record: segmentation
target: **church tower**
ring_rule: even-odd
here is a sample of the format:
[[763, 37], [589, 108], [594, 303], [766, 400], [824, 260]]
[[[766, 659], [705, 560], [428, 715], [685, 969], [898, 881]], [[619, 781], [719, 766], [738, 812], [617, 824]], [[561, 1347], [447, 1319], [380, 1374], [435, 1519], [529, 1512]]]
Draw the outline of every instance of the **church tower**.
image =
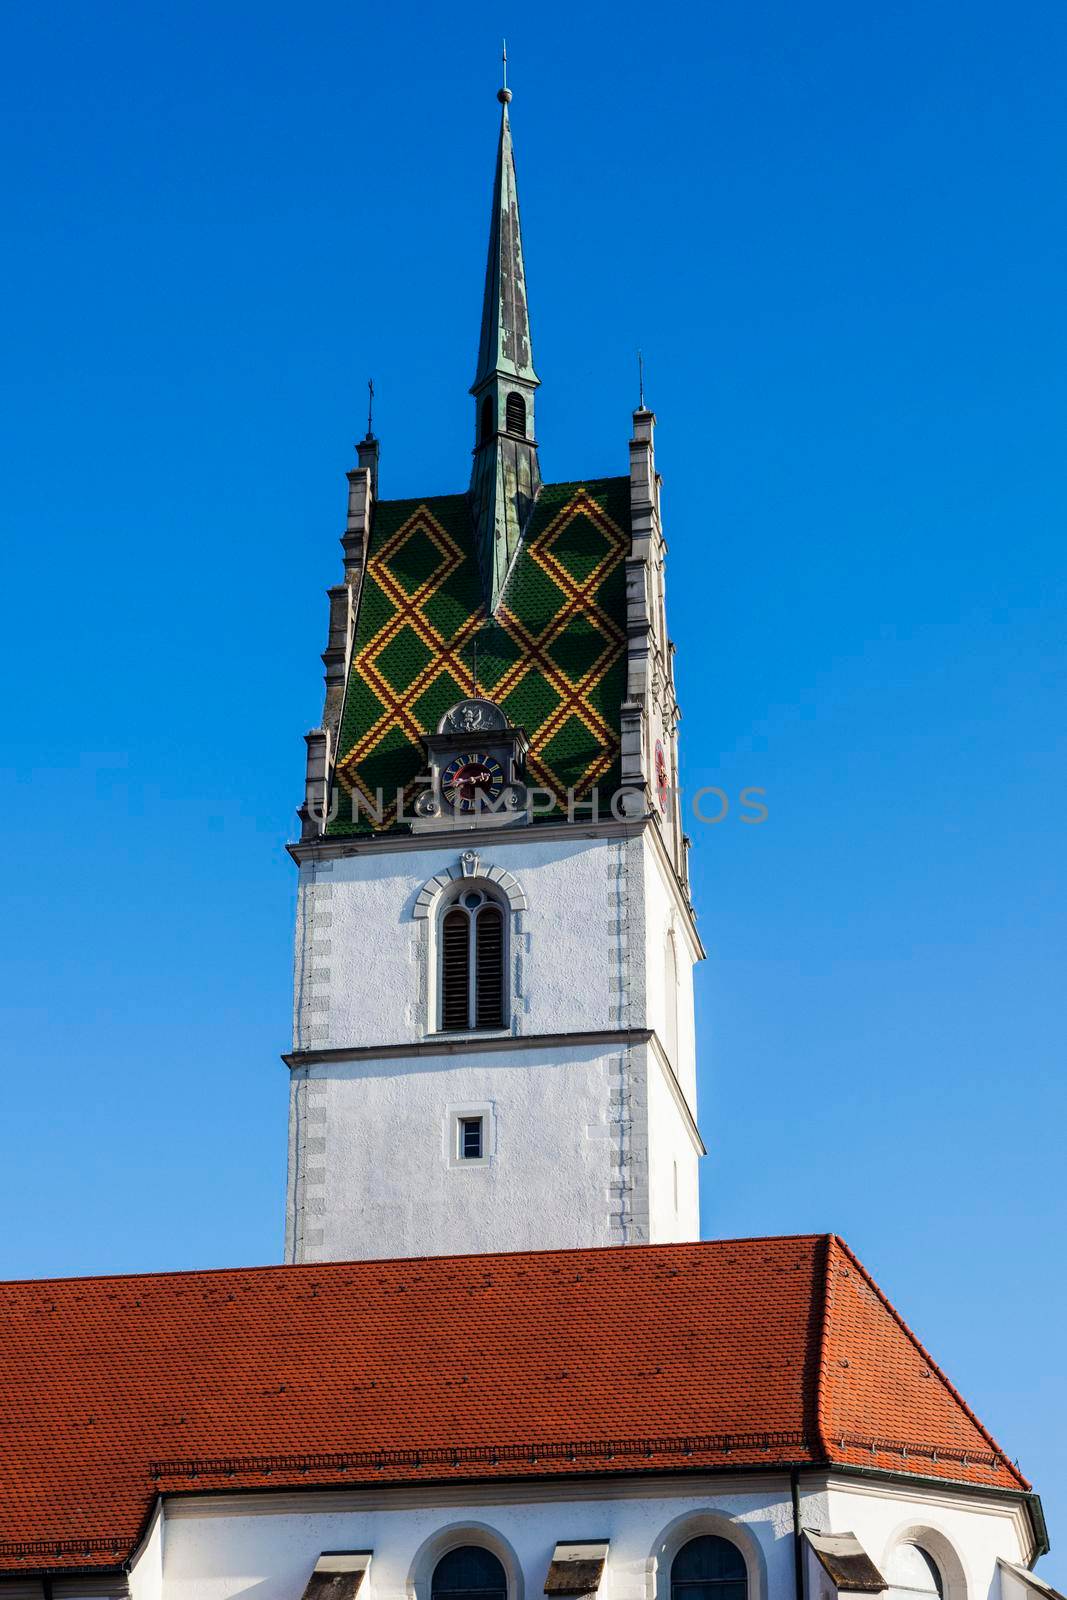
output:
[[503, 88], [474, 404], [474, 459], [468, 492], [403, 500], [380, 498], [378, 442], [368, 430], [349, 478], [343, 581], [331, 590], [322, 724], [309, 732], [300, 840], [289, 848], [299, 868], [290, 1116], [286, 1259], [295, 1262], [693, 1240], [699, 1236], [692, 968], [702, 954], [691, 906], [677, 792], [677, 707], [664, 601], [665, 553], [651, 411], [634, 412], [627, 476], [543, 484], [533, 423], [536, 387], [507, 88]]

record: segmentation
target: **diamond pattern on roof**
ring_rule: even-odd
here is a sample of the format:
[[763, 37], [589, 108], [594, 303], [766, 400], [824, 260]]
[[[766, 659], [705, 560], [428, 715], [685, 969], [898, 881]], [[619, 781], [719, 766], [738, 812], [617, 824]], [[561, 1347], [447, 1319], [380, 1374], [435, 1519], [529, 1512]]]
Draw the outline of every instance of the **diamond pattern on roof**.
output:
[[339, 740], [336, 774], [342, 788], [366, 803], [356, 821], [343, 802], [329, 832], [350, 833], [398, 826], [398, 792], [408, 813], [425, 766], [420, 736], [432, 732], [445, 709], [471, 690], [474, 648], [477, 644], [479, 691], [501, 704], [529, 737], [528, 779], [565, 806], [568, 788], [580, 799], [617, 777], [620, 747], [619, 713], [625, 690], [625, 557], [629, 549], [629, 479], [544, 486], [495, 615], [486, 614], [466, 495], [377, 504]]

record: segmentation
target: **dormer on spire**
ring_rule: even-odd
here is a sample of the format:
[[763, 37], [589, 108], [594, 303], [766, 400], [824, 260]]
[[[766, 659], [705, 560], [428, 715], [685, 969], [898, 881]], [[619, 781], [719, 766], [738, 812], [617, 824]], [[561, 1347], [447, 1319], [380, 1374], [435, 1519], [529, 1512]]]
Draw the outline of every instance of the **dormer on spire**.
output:
[[477, 371], [471, 390], [475, 403], [476, 439], [470, 491], [481, 566], [489, 608], [494, 610], [541, 484], [534, 425], [534, 394], [539, 381], [533, 366], [514, 158], [508, 114], [511, 92], [506, 86], [506, 48], [503, 85], [497, 95], [502, 107]]

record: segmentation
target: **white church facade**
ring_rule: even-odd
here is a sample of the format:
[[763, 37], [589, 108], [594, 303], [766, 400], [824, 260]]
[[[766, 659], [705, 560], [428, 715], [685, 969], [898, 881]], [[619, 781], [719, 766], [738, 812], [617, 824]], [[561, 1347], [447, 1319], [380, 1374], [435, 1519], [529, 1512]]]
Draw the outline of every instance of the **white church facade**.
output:
[[[459, 1591], [469, 1600], [523, 1600], [524, 1596], [597, 1594], [599, 1600], [767, 1600], [796, 1592], [796, 1550], [781, 1526], [793, 1517], [789, 1480], [694, 1476], [684, 1486], [635, 1478], [620, 1484], [478, 1494], [470, 1489], [461, 1497], [402, 1490], [277, 1496], [268, 1511], [259, 1497], [173, 1501], [160, 1513], [137, 1567], [132, 1592], [149, 1600], [225, 1600], [240, 1593], [302, 1597], [314, 1572], [361, 1573], [360, 1587], [336, 1579], [311, 1589], [311, 1596], [371, 1593], [394, 1600], [450, 1600], [456, 1594], [439, 1568], [450, 1553], [476, 1548], [492, 1558], [479, 1575], [480, 1588]], [[809, 1532], [801, 1544], [801, 1587], [819, 1600], [852, 1594], [886, 1594], [887, 1600], [954, 1600], [999, 1588], [1013, 1600], [1023, 1600], [1026, 1592], [1049, 1595], [1026, 1570], [1032, 1535], [1001, 1506], [942, 1492], [934, 1512], [928, 1495], [888, 1487], [875, 1492], [853, 1481], [828, 1479], [806, 1486], [799, 1506]], [[591, 1581], [587, 1563], [572, 1579], [561, 1559], [573, 1553], [591, 1553], [596, 1589], [576, 1587]], [[735, 1555], [724, 1560], [715, 1547], [686, 1548], [703, 1540], [723, 1541]], [[843, 1527], [844, 1536], [814, 1532], [819, 1527]]]
[[666, 556], [651, 411], [639, 407], [618, 478], [544, 483], [534, 425], [536, 390], [507, 90], [503, 91], [485, 295], [473, 399], [474, 465], [463, 493], [399, 501], [379, 495], [379, 444], [368, 430], [349, 480], [343, 580], [331, 590], [324, 716], [309, 733], [300, 836], [289, 849], [299, 870], [284, 1265], [0, 1285], [4, 1452], [0, 1470], [0, 1600], [641, 1600], [1061, 1600], [1031, 1569], [1048, 1546], [1040, 1500], [844, 1243], [834, 1235], [700, 1242], [693, 968], [703, 955], [691, 901], [677, 785], [679, 717], [665, 604]]

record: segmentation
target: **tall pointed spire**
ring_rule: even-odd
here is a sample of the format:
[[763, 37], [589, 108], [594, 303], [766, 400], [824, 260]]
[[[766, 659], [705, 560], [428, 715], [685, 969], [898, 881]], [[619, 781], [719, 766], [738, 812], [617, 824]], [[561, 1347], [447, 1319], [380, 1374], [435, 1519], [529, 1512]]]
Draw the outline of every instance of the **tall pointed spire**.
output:
[[502, 106], [477, 370], [471, 392], [475, 399], [476, 441], [471, 483], [471, 495], [488, 602], [494, 609], [541, 483], [534, 431], [534, 392], [539, 383], [533, 365], [514, 158], [508, 111], [512, 95], [506, 84], [506, 46], [503, 58], [503, 84], [497, 96]]
[[533, 368], [514, 156], [508, 112], [512, 95], [506, 84], [506, 48], [503, 57], [504, 83], [497, 96], [502, 108], [483, 306], [478, 366], [472, 393], [495, 374], [519, 377], [536, 386], [538, 380]]

